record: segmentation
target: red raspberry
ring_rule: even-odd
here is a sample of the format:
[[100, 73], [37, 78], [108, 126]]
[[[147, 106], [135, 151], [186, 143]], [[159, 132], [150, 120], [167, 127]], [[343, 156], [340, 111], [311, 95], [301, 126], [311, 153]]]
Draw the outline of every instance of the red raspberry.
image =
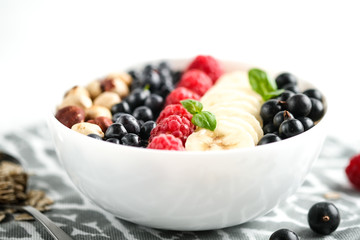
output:
[[184, 151], [185, 149], [183, 145], [181, 140], [178, 138], [177, 138], [170, 134], [160, 134], [152, 139], [152, 141], [148, 144], [147, 148], [154, 149], [171, 150]]
[[185, 117], [191, 121], [192, 115], [180, 104], [169, 104], [171, 105], [167, 105], [161, 112], [159, 116], [156, 121], [158, 123], [164, 119], [172, 115], [176, 115]]
[[200, 96], [192, 91], [186, 88], [183, 87], [179, 87], [175, 89], [167, 96], [165, 103], [165, 106], [171, 104], [179, 104], [181, 100], [190, 99], [196, 100], [200, 100]]
[[191, 90], [196, 93], [200, 96], [203, 96], [209, 88], [213, 85], [212, 81], [209, 76], [204, 73], [203, 71], [196, 69], [192, 69], [190, 70], [185, 72], [182, 76], [180, 81], [177, 86], [178, 87], [184, 87]]
[[153, 138], [161, 134], [170, 134], [180, 139], [184, 145], [188, 136], [194, 131], [195, 127], [186, 117], [176, 115], [172, 115], [168, 117], [159, 122], [155, 128], [151, 131], [150, 135], [149, 142], [151, 142]]
[[360, 154], [353, 156], [350, 160], [349, 164], [346, 168], [345, 171], [347, 176], [349, 180], [356, 188], [360, 190]]
[[223, 74], [223, 70], [221, 66], [218, 61], [211, 56], [198, 55], [192, 62], [191, 62], [187, 69], [187, 70], [194, 69], [198, 69], [203, 71], [211, 78], [213, 83], [215, 83], [219, 77]]

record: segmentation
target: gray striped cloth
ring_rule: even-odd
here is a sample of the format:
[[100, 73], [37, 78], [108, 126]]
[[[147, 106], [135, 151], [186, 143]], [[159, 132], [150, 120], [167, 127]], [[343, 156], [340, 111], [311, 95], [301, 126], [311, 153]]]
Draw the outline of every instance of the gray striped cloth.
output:
[[[244, 224], [219, 230], [195, 232], [163, 231], [140, 226], [117, 218], [93, 205], [84, 198], [76, 189], [60, 166], [51, 139], [49, 130], [43, 125], [29, 127], [15, 132], [0, 135], [0, 150], [6, 151], [26, 160], [26, 167], [29, 172], [34, 173], [30, 178], [30, 188], [43, 190], [55, 202], [50, 211], [44, 213], [74, 239], [98, 240], [119, 239], [173, 240], [188, 239], [233, 239], [256, 240], [268, 240], [272, 233], [281, 228], [287, 228], [297, 233], [302, 240], [309, 239], [320, 239], [331, 240], [335, 239], [360, 240], [360, 192], [352, 188], [347, 179], [344, 170], [348, 163], [350, 157], [357, 153], [355, 148], [333, 137], [327, 137], [322, 152], [301, 188], [283, 204], [264, 216]], [[337, 230], [328, 236], [320, 236], [311, 231], [307, 222], [307, 212], [312, 205], [321, 201], [331, 201], [337, 206], [341, 214], [341, 223]], [[10, 217], [0, 224], [0, 239], [53, 239], [37, 221], [15, 221]], [[335, 192], [340, 194], [340, 198], [331, 200], [324, 198], [325, 194]]]

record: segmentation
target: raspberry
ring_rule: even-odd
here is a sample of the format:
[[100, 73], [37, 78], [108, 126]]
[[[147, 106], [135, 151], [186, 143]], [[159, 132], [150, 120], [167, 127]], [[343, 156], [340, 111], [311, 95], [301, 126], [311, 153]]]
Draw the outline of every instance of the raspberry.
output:
[[198, 55], [192, 62], [191, 62], [187, 69], [187, 70], [194, 69], [198, 69], [204, 72], [211, 78], [213, 83], [215, 83], [219, 77], [223, 74], [223, 70], [218, 61], [211, 56]]
[[191, 90], [196, 93], [200, 96], [203, 96], [209, 88], [213, 85], [212, 81], [209, 76], [204, 73], [203, 71], [196, 69], [191, 69], [183, 74], [181, 79], [177, 86], [178, 87], [184, 87]]
[[349, 180], [356, 188], [360, 190], [360, 154], [353, 156], [350, 160], [349, 164], [346, 168], [345, 171], [347, 176]]
[[171, 115], [176, 115], [185, 117], [191, 121], [192, 115], [180, 104], [169, 104], [171, 105], [167, 105], [161, 112], [159, 116], [156, 121], [158, 123]]
[[181, 140], [178, 138], [177, 138], [170, 134], [160, 134], [152, 139], [152, 140], [147, 147], [148, 148], [152, 149], [171, 150], [184, 151], [185, 149], [183, 145]]
[[195, 127], [186, 117], [176, 115], [172, 115], [168, 117], [159, 122], [155, 128], [151, 131], [150, 135], [149, 142], [151, 142], [153, 138], [161, 134], [170, 134], [180, 139], [184, 145], [188, 136], [194, 131]]
[[192, 91], [186, 88], [183, 87], [179, 87], [175, 89], [167, 96], [165, 103], [165, 106], [171, 104], [179, 104], [181, 100], [190, 99], [196, 100], [200, 100], [200, 96]]

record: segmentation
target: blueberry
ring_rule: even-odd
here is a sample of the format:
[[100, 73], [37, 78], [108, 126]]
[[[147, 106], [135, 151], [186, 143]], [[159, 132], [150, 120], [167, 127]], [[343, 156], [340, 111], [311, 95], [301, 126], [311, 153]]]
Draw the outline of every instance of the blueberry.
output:
[[321, 118], [324, 114], [325, 111], [324, 106], [320, 100], [314, 98], [310, 98], [312, 106], [311, 109], [310, 114], [309, 112], [308, 117], [314, 121], [315, 122], [321, 119]]
[[298, 117], [297, 119], [301, 122], [304, 128], [304, 131], [306, 131], [313, 127], [314, 125], [314, 123], [310, 118], [306, 117]]
[[304, 132], [304, 128], [301, 122], [298, 120], [294, 118], [290, 118], [292, 119], [284, 120], [286, 121], [282, 122], [279, 128], [279, 133], [281, 138], [283, 139], [287, 138], [292, 137], [301, 133]]
[[273, 119], [273, 123], [274, 127], [279, 128], [280, 124], [284, 121], [288, 119], [294, 118], [293, 117], [293, 116], [289, 111], [285, 110], [281, 111], [276, 114], [275, 115]]
[[140, 136], [142, 140], [148, 140], [150, 136], [151, 131], [156, 127], [156, 123], [153, 121], [149, 121], [145, 122], [142, 126], [140, 130]]
[[270, 236], [269, 240], [299, 240], [299, 239], [298, 235], [294, 232], [288, 229], [280, 229], [276, 231]]
[[181, 71], [175, 71], [173, 74], [173, 85], [176, 86], [176, 85], [180, 80], [182, 76], [183, 72]]
[[321, 92], [319, 90], [315, 89], [308, 89], [302, 93], [308, 96], [308, 97], [317, 99], [321, 101], [322, 103], [323, 101], [323, 96]]
[[274, 133], [275, 132], [279, 129], [278, 128], [274, 126], [275, 125], [271, 122], [268, 123], [263, 126], [263, 130], [264, 134], [270, 133]]
[[143, 106], [146, 99], [150, 94], [150, 91], [142, 88], [138, 88], [134, 90], [133, 90], [128, 97], [127, 97], [125, 101], [127, 102], [132, 110], [139, 106]]
[[158, 71], [162, 82], [167, 81], [171, 81], [172, 83], [173, 78], [172, 71], [168, 63], [164, 61], [160, 63], [158, 67]]
[[310, 209], [308, 213], [308, 222], [311, 229], [318, 234], [327, 235], [335, 231], [339, 225], [340, 223], [340, 215], [339, 211], [336, 206], [332, 203], [328, 202], [321, 202], [314, 204]]
[[161, 84], [161, 81], [159, 73], [154, 69], [151, 70], [147, 72], [144, 72], [143, 77], [143, 82], [144, 86], [149, 85], [150, 89], [151, 92], [155, 91], [160, 88]]
[[133, 70], [129, 70], [128, 73], [132, 78], [132, 81], [139, 81], [140, 79], [139, 73], [137, 71]]
[[277, 135], [273, 133], [268, 133], [266, 134], [262, 137], [258, 143], [258, 145], [262, 145], [274, 142], [281, 141], [281, 138]]
[[95, 134], [91, 133], [93, 134], [88, 134], [87, 136], [91, 137], [98, 140], [102, 140], [102, 139], [99, 135]]
[[284, 88], [285, 85], [289, 84], [293, 85], [297, 85], [297, 79], [293, 74], [289, 73], [283, 73], [279, 75], [278, 75], [275, 80], [276, 83], [278, 88]]
[[122, 112], [123, 113], [129, 113], [131, 112], [130, 107], [127, 101], [121, 101], [121, 102], [116, 104], [111, 107], [111, 112], [114, 116], [114, 114]]
[[160, 88], [156, 91], [154, 92], [157, 94], [163, 97], [164, 98], [175, 88], [173, 83], [171, 82], [173, 81], [165, 80], [162, 84]]
[[132, 115], [137, 119], [139, 120], [143, 120], [145, 122], [149, 120], [153, 120], [153, 115], [152, 111], [149, 107], [145, 106], [139, 106], [134, 110]]
[[118, 123], [122, 124], [128, 133], [130, 133], [139, 134], [140, 130], [140, 128], [139, 123], [138, 123], [136, 118], [129, 114], [123, 114], [117, 119], [116, 123]]
[[285, 91], [276, 98], [277, 99], [281, 101], [285, 101], [295, 94], [293, 91], [285, 90], [283, 90]]
[[107, 141], [105, 142], [115, 143], [116, 144], [120, 144], [121, 143], [119, 139], [117, 138], [109, 138], [105, 140]]
[[162, 109], [164, 104], [164, 98], [161, 96], [157, 94], [151, 94], [150, 96], [146, 98], [144, 105], [150, 108], [154, 115], [154, 117], [158, 115]]
[[124, 114], [128, 114], [129, 113], [121, 112], [117, 112], [119, 113], [115, 113], [112, 117], [112, 121], [115, 123], [120, 116]]
[[282, 103], [279, 101], [275, 99], [270, 99], [263, 104], [260, 111], [260, 114], [265, 123], [266, 122], [272, 121], [273, 118], [275, 114], [282, 110]]
[[121, 139], [121, 141], [122, 145], [131, 146], [136, 146], [136, 147], [140, 146], [141, 140], [140, 142], [140, 137], [137, 135], [133, 133], [128, 133], [124, 135]]
[[296, 85], [290, 83], [285, 85], [282, 87], [282, 89], [293, 92], [294, 93], [298, 93], [300, 92], [300, 88]]
[[124, 124], [118, 123], [112, 123], [107, 129], [105, 133], [105, 137], [106, 139], [113, 138], [121, 139], [127, 132], [127, 131], [123, 125]]
[[312, 105], [311, 101], [309, 97], [303, 94], [299, 93], [295, 94], [286, 101], [288, 110], [295, 116], [293, 117], [306, 116], [310, 113], [312, 106]]

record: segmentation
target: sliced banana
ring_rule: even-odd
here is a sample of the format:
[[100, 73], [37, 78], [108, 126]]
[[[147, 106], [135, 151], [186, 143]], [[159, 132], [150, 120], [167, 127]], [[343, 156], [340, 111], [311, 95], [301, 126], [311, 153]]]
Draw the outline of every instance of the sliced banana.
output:
[[263, 135], [263, 131], [260, 122], [251, 114], [250, 113], [238, 108], [232, 107], [211, 107], [206, 109], [215, 115], [215, 117], [228, 116], [238, 117], [243, 119], [249, 123], [254, 129], [258, 135], [258, 139], [261, 139]]
[[219, 119], [217, 122], [217, 125], [214, 131], [211, 131], [207, 129], [201, 128], [195, 132], [190, 135], [187, 139], [185, 146], [186, 150], [193, 151], [223, 150], [230, 149], [238, 148], [251, 147], [255, 146], [253, 138], [250, 134], [245, 128], [240, 125], [235, 124], [227, 120], [223, 119]]
[[221, 89], [221, 90], [208, 93], [205, 94], [200, 100], [203, 105], [207, 107], [214, 105], [219, 102], [238, 101], [245, 101], [251, 103], [255, 108], [260, 109], [262, 104], [262, 102], [256, 97], [248, 94], [242, 91], [240, 91], [229, 89]]
[[227, 73], [220, 77], [216, 83], [215, 86], [223, 84], [231, 85], [235, 84], [235, 85], [239, 84], [250, 87], [250, 84], [249, 84], [247, 72], [243, 71], [235, 71], [233, 72]]
[[262, 119], [260, 115], [260, 109], [255, 108], [255, 107], [248, 102], [244, 101], [231, 101], [227, 102], [219, 102], [215, 104], [212, 106], [210, 107], [232, 107], [240, 109], [244, 109], [243, 110], [248, 112], [254, 116], [260, 123], [262, 126]]

